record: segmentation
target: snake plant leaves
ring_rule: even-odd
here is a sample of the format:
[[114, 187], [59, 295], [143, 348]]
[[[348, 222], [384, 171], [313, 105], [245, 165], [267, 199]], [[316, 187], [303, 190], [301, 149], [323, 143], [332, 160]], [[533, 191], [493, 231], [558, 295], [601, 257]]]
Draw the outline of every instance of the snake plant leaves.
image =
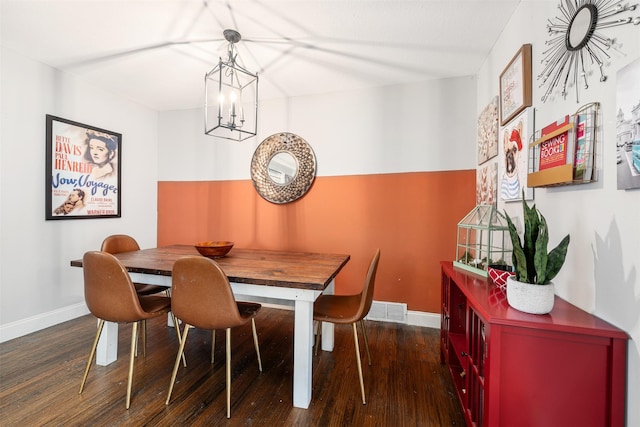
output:
[[540, 215], [540, 221], [539, 230], [535, 244], [535, 251], [533, 259], [534, 260], [535, 276], [535, 282], [538, 284], [544, 284], [546, 276], [548, 257], [547, 249], [548, 239], [548, 230], [546, 221], [544, 217]]
[[570, 240], [570, 236], [566, 235], [563, 239], [549, 254], [547, 263], [546, 282], [547, 283], [553, 279], [557, 274], [561, 268], [564, 263], [566, 256]]
[[505, 215], [513, 248], [512, 261], [516, 274], [516, 280], [527, 283], [538, 284], [548, 284], [557, 274], [565, 261], [570, 238], [568, 234], [551, 252], [547, 252], [549, 237], [547, 221], [534, 205], [530, 208], [525, 200], [523, 191], [524, 234], [522, 242], [513, 222], [505, 210]]
[[522, 246], [521, 241], [514, 224], [506, 211], [505, 212], [505, 216], [507, 221], [513, 249], [512, 256], [512, 261], [516, 274], [516, 280], [523, 282], [528, 282], [527, 267], [527, 260]]
[[536, 275], [535, 261], [536, 247], [536, 242], [539, 232], [540, 221], [535, 204], [530, 208], [524, 199], [524, 192], [522, 201], [524, 216], [524, 225], [525, 229], [524, 236], [524, 249], [526, 260], [527, 275], [530, 280], [533, 281]]

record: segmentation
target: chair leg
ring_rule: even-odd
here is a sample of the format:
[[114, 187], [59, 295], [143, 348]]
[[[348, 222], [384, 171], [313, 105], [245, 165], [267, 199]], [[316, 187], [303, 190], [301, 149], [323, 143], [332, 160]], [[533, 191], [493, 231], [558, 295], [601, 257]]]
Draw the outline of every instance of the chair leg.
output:
[[[178, 340], [179, 344], [181, 341], [181, 334], [179, 328], [179, 324], [178, 320], [175, 316], [172, 311], [170, 313], [174, 327]], [[184, 367], [186, 368], [187, 364], [186, 363], [186, 358], [184, 354], [182, 354], [182, 358]], [[167, 293], [168, 295], [168, 290]]]
[[132, 387], [133, 375], [134, 362], [138, 328], [138, 322], [133, 322], [132, 329], [132, 336], [129, 369], [127, 386], [126, 409], [129, 409], [130, 405], [131, 391]]
[[213, 366], [214, 362], [215, 342], [215, 334], [216, 336], [215, 329], [213, 330], [212, 331], [211, 351], [211, 363]]
[[368, 363], [370, 367], [371, 365], [371, 359], [369, 350], [368, 341], [365, 328], [364, 321], [362, 318], [359, 323], [360, 323], [364, 340], [366, 350], [368, 359]]
[[186, 342], [189, 329], [189, 325], [185, 323], [185, 325], [181, 336], [182, 336], [180, 343], [178, 352], [174, 366], [167, 397], [165, 404], [168, 405], [170, 400], [176, 377], [177, 373], [180, 363], [181, 356], [183, 353]]
[[353, 325], [354, 337], [358, 371], [363, 404], [366, 404], [364, 387], [362, 370], [361, 361], [361, 357], [359, 347], [356, 322], [351, 325]]
[[100, 319], [98, 324], [97, 331], [90, 353], [85, 370], [84, 374], [79, 391], [79, 394], [81, 394], [87, 378], [96, 350], [99, 339], [105, 322], [104, 320]]
[[231, 385], [231, 328], [227, 328], [226, 331], [226, 380], [227, 402], [227, 418], [230, 418], [230, 407]]
[[262, 372], [262, 368], [260, 352], [259, 347], [258, 338], [254, 318], [251, 319], [252, 324], [252, 328], [254, 343], [258, 360], [259, 366], [259, 371]]
[[[175, 329], [178, 340], [178, 342], [181, 342], [181, 337], [179, 327], [179, 323], [173, 312], [171, 310], [170, 314], [172, 318], [174, 329]], [[165, 295], [170, 298], [171, 296], [171, 291], [168, 287], [165, 291]], [[186, 362], [186, 358], [183, 353], [182, 356], [184, 368], [185, 367], [187, 366]]]

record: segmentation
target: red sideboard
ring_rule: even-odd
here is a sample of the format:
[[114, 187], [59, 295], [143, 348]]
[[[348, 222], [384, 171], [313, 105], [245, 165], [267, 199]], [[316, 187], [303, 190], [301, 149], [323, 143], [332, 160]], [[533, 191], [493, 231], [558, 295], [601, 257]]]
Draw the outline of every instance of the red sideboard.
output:
[[441, 362], [448, 365], [468, 425], [484, 427], [569, 426], [625, 426], [627, 347], [628, 335], [618, 328], [584, 311], [556, 296], [553, 310], [547, 315], [536, 315], [520, 312], [508, 306], [505, 293], [487, 279], [453, 267], [452, 262], [442, 262]]

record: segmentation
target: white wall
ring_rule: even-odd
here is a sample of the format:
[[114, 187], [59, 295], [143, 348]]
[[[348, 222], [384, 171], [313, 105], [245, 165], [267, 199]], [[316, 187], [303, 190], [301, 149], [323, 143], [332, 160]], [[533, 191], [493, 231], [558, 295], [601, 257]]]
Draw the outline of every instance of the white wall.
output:
[[[143, 247], [155, 246], [157, 225], [157, 113], [123, 100], [76, 80], [71, 76], [21, 56], [3, 47], [1, 51], [0, 103], [0, 341], [4, 341], [86, 313], [81, 269], [69, 267], [70, 260], [81, 258], [85, 251], [99, 249], [102, 239], [109, 234], [122, 232], [134, 235]], [[122, 218], [44, 221], [45, 174], [45, 113], [122, 133]]]
[[[550, 244], [556, 245], [567, 232], [572, 236], [565, 265], [554, 281], [558, 295], [630, 333], [628, 374], [627, 419], [629, 427], [640, 425], [640, 340], [640, 190], [627, 191], [617, 190], [617, 173], [615, 140], [616, 88], [616, 71], [640, 57], [640, 29], [635, 25], [606, 29], [601, 33], [618, 39], [625, 56], [611, 49], [611, 65], [605, 68], [608, 79], [605, 83], [599, 82], [599, 73], [589, 76], [589, 89], [581, 92], [580, 104], [571, 93], [567, 100], [557, 99], [544, 103], [540, 101], [543, 91], [539, 89], [536, 77], [542, 70], [540, 62], [547, 38], [546, 20], [557, 14], [557, 1], [524, 1], [518, 8], [478, 75], [477, 114], [499, 91], [498, 76], [523, 43], [533, 44], [533, 96], [537, 128], [576, 111], [579, 106], [596, 101], [600, 102], [603, 114], [602, 173], [598, 182], [593, 184], [534, 190], [535, 203], [549, 222]], [[512, 215], [521, 217], [521, 203], [500, 203], [499, 210], [505, 209]]]
[[306, 97], [260, 101], [258, 136], [241, 143], [217, 139], [204, 135], [202, 109], [160, 113], [159, 152], [159, 180], [168, 181], [250, 179], [250, 161], [256, 147], [263, 140], [276, 132], [291, 132], [300, 135], [313, 147], [317, 160], [317, 176], [327, 176], [474, 169], [476, 151], [468, 149], [469, 141], [475, 140], [475, 77], [462, 77], [398, 86], [391, 86]]

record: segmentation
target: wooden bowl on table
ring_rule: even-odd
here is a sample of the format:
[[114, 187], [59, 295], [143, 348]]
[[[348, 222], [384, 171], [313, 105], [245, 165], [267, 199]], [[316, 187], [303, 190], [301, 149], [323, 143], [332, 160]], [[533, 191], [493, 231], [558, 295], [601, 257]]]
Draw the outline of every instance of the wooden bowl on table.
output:
[[228, 241], [205, 241], [196, 243], [195, 246], [199, 253], [204, 256], [212, 259], [225, 257], [231, 249], [235, 243]]

